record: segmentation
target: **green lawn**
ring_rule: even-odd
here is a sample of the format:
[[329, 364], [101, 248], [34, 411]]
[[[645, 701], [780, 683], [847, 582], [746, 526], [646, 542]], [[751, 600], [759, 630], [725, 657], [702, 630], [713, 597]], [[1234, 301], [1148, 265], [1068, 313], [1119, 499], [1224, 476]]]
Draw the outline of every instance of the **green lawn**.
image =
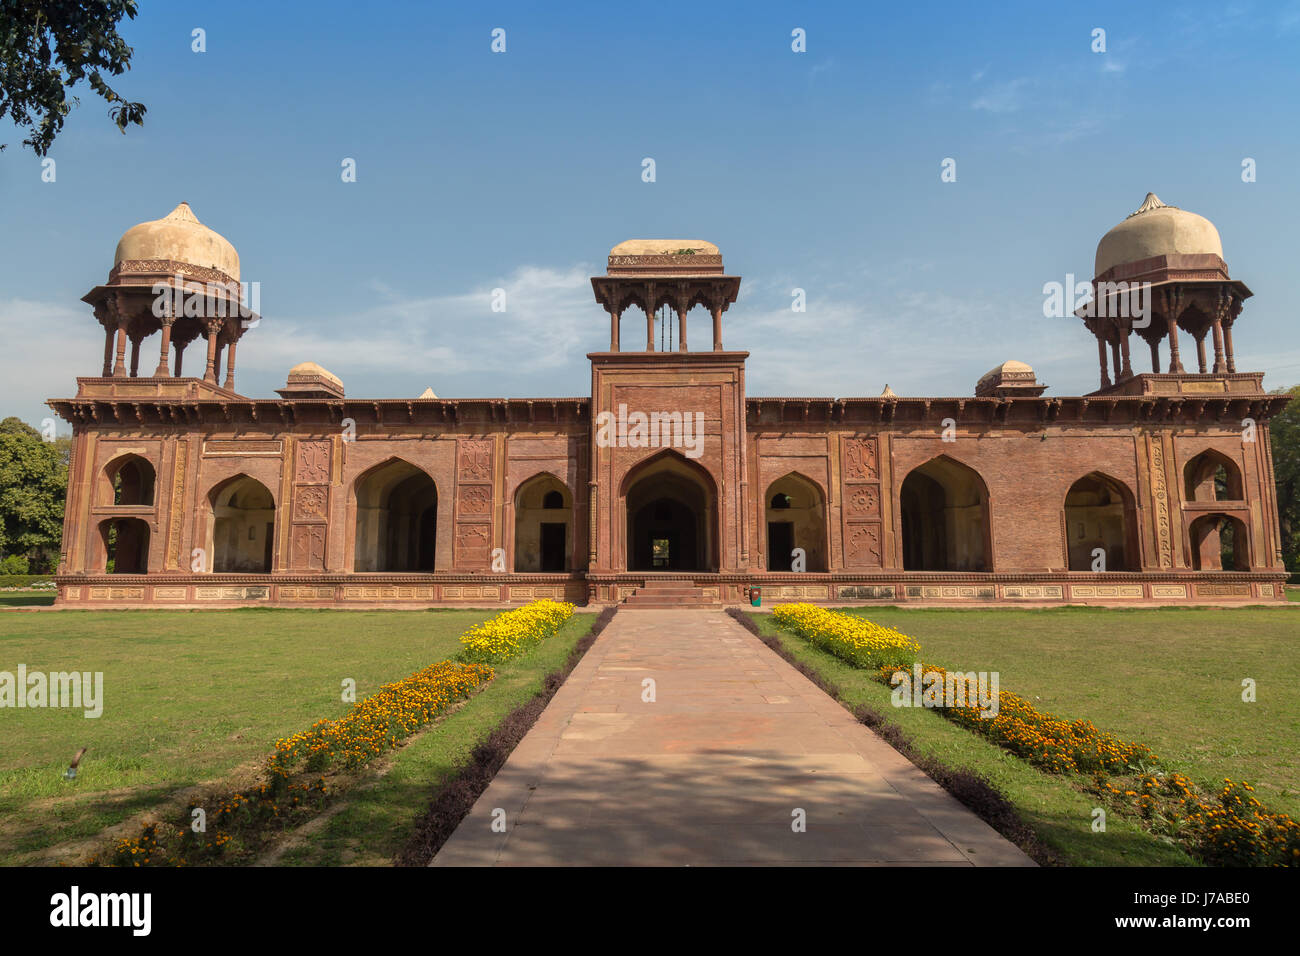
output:
[[[1001, 689], [1021, 694], [1041, 709], [1071, 718], [1088, 718], [1104, 730], [1150, 745], [1168, 768], [1180, 770], [1212, 791], [1224, 777], [1249, 781], [1266, 804], [1300, 818], [1300, 774], [1297, 770], [1297, 744], [1300, 734], [1300, 613], [1282, 608], [1125, 610], [1096, 608], [952, 610], [844, 609], [906, 632], [920, 643], [924, 661], [964, 670], [998, 671]], [[1043, 774], [930, 712], [890, 707], [889, 688], [804, 642], [776, 630], [768, 615], [755, 615], [765, 632], [778, 634], [785, 646], [844, 688], [847, 697], [884, 711], [924, 748], [953, 766], [968, 766], [990, 776], [1048, 843], [1061, 849], [1072, 862], [1112, 863], [1117, 832], [1114, 814], [1105, 839], [1090, 832], [1086, 812], [1094, 803], [1062, 778]], [[1125, 838], [1131, 863], [1152, 863], [1169, 849], [1134, 832]], [[1249, 676], [1258, 683], [1258, 702], [1241, 702], [1241, 681]]]
[[[97, 720], [63, 709], [5, 709], [0, 712], [0, 863], [32, 862], [48, 857], [37, 852], [58, 844], [80, 851], [99, 831], [199, 784], [250, 779], [276, 739], [343, 712], [341, 681], [354, 679], [358, 698], [459, 651], [459, 634], [494, 612], [479, 610], [340, 612], [281, 609], [0, 614], [0, 671], [75, 670], [104, 672], [104, 713]], [[494, 713], [492, 700], [501, 691], [502, 706], [517, 699], [533, 674], [543, 674], [562, 643], [570, 646], [592, 624], [593, 615], [580, 615], [568, 624], [560, 637], [500, 670], [501, 676], [464, 709], [470, 713]], [[76, 782], [62, 780], [62, 771], [81, 746], [89, 747]], [[425, 805], [406, 807], [408, 818]], [[478, 728], [463, 720], [466, 733]]]

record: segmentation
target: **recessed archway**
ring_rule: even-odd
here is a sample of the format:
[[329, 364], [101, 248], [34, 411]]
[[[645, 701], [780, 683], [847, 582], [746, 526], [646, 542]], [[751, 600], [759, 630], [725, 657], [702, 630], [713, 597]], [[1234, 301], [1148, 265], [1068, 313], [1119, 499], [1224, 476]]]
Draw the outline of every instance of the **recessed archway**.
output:
[[820, 486], [794, 471], [771, 483], [765, 493], [767, 567], [769, 571], [792, 571], [795, 566], [795, 549], [801, 549], [804, 554], [803, 570], [823, 573], [827, 568], [826, 545], [826, 518], [824, 498]]
[[549, 473], [541, 473], [522, 483], [515, 496], [514, 570], [518, 572], [561, 572], [568, 569], [570, 548], [573, 540], [572, 523], [572, 497], [569, 490], [559, 478]]
[[100, 494], [100, 504], [119, 506], [150, 506], [154, 505], [155, 469], [147, 459], [135, 454], [127, 454], [110, 461], [104, 470]]
[[1236, 501], [1245, 500], [1240, 466], [1225, 454], [1213, 449], [1207, 449], [1189, 460], [1184, 469], [1184, 486], [1186, 500], [1192, 502], [1221, 501]]
[[1134, 495], [1121, 481], [1099, 472], [1092, 472], [1075, 481], [1065, 497], [1064, 510], [1067, 545], [1067, 566], [1070, 571], [1139, 571]]
[[219, 484], [209, 494], [210, 510], [208, 540], [211, 568], [214, 573], [269, 573], [272, 569], [276, 505], [272, 494], [262, 483], [246, 475], [238, 475]]
[[435, 570], [436, 558], [438, 493], [434, 480], [422, 470], [400, 459], [391, 459], [360, 476], [355, 483], [356, 526], [355, 530], [354, 570], [358, 572], [425, 572]]
[[987, 489], [981, 477], [971, 468], [946, 456], [940, 456], [912, 470], [903, 481], [900, 492], [901, 533], [904, 570], [985, 572], [992, 570]]
[[1251, 553], [1248, 528], [1244, 522], [1230, 515], [1215, 513], [1197, 517], [1189, 527], [1193, 569], [1200, 571], [1222, 570], [1237, 571], [1249, 571], [1251, 567]]
[[150, 533], [149, 524], [140, 518], [118, 518], [103, 521], [99, 524], [105, 573], [114, 574], [144, 574], [148, 572]]
[[632, 571], [715, 571], [718, 565], [716, 484], [704, 468], [674, 451], [666, 450], [633, 468], [623, 481], [626, 525], [627, 568]]

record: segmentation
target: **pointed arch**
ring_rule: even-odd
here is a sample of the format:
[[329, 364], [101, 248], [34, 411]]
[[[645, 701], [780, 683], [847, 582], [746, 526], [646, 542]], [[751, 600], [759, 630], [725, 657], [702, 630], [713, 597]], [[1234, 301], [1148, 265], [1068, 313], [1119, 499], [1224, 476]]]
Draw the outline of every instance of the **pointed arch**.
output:
[[207, 496], [206, 555], [208, 569], [215, 573], [269, 573], [273, 570], [275, 531], [277, 507], [274, 495], [262, 482], [244, 473], [240, 473], [221, 480], [210, 489]]
[[827, 571], [827, 514], [824, 491], [819, 483], [797, 471], [791, 471], [770, 483], [764, 491], [767, 563], [768, 571], [791, 571], [795, 566], [795, 549], [803, 551], [803, 570], [821, 572]]
[[951, 571], [993, 571], [987, 484], [975, 469], [948, 455], [940, 455], [912, 469], [901, 483], [899, 494], [900, 535], [904, 570]]
[[719, 567], [719, 546], [717, 486], [711, 473], [697, 462], [672, 449], [666, 449], [640, 462], [627, 472], [620, 485], [620, 499], [623, 504], [627, 569], [642, 571], [714, 571]]
[[569, 570], [572, 564], [572, 548], [574, 540], [573, 512], [574, 496], [566, 483], [552, 472], [542, 471], [519, 483], [514, 496], [514, 537], [513, 562], [515, 572], [560, 572]]
[[148, 459], [136, 453], [128, 452], [112, 458], [102, 469], [97, 496], [99, 506], [153, 506], [155, 501], [156, 469]]
[[1227, 455], [1213, 448], [1208, 448], [1189, 459], [1183, 470], [1185, 499], [1190, 502], [1225, 501], [1244, 501], [1244, 488], [1240, 465]]
[[1071, 571], [1140, 571], [1140, 553], [1137, 536], [1136, 499], [1130, 488], [1122, 481], [1101, 471], [1092, 471], [1075, 480], [1067, 491], [1063, 503], [1066, 541], [1065, 566]]
[[355, 479], [352, 486], [352, 506], [355, 512], [354, 553], [354, 571], [359, 572], [411, 572], [436, 570], [438, 491], [435, 481], [427, 472], [396, 455], [370, 468]]

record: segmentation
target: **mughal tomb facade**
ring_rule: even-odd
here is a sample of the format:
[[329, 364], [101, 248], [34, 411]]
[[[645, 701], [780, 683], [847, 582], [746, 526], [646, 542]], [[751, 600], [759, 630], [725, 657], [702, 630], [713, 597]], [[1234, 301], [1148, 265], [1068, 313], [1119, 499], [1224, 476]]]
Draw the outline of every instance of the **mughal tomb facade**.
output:
[[[1283, 570], [1268, 421], [1287, 399], [1264, 392], [1261, 373], [1236, 369], [1232, 330], [1251, 290], [1229, 275], [1216, 229], [1208, 220], [1150, 197], [1102, 239], [1095, 257], [1094, 304], [1077, 315], [1096, 342], [1098, 389], [1081, 396], [1050, 396], [1029, 365], [1008, 360], [955, 397], [778, 397], [746, 393], [746, 353], [725, 348], [723, 321], [742, 280], [726, 273], [718, 247], [698, 240], [635, 240], [615, 246], [591, 288], [608, 319], [609, 349], [592, 353], [588, 396], [525, 399], [353, 398], [338, 377], [308, 361], [292, 369], [277, 397], [247, 397], [236, 391], [236, 349], [258, 318], [238, 311], [240, 262], [232, 244], [200, 223], [186, 204], [123, 235], [107, 280], [84, 297], [105, 334], [100, 374], [77, 379], [76, 397], [50, 400], [74, 433], [57, 600], [64, 607], [493, 605], [548, 597], [592, 604], [712, 604], [744, 601], [755, 584], [768, 599], [845, 603], [1206, 603], [1283, 601]], [[1102, 307], [1117, 283], [1149, 284], [1146, 318]], [[1081, 362], [1094, 354], [1082, 336]]]

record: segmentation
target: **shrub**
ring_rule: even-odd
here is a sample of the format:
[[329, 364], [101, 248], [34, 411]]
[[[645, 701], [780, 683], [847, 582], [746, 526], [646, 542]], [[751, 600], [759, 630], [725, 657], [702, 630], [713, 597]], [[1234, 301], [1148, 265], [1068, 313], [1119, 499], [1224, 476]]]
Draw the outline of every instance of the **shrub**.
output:
[[24, 555], [12, 554], [0, 560], [0, 575], [28, 575], [29, 571], [29, 559]]

